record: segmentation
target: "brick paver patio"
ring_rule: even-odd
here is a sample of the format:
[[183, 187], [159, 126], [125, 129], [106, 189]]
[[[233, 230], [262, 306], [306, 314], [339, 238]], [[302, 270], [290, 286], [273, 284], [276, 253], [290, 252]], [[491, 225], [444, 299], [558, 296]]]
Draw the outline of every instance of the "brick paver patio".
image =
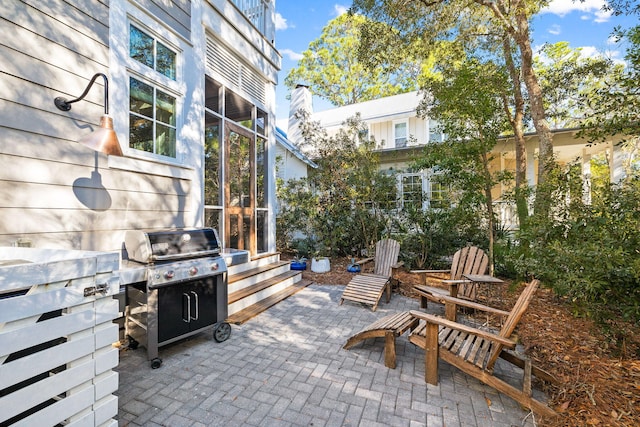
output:
[[[119, 426], [173, 426], [430, 426], [534, 426], [533, 416], [512, 400], [441, 361], [439, 370], [440, 382], [435, 386], [425, 384], [423, 351], [408, 342], [406, 335], [397, 339], [397, 369], [389, 369], [384, 366], [384, 339], [368, 340], [348, 350], [341, 349], [347, 339], [366, 325], [385, 315], [402, 310], [418, 309], [419, 301], [394, 294], [389, 305], [382, 302], [376, 312], [356, 304], [338, 304], [343, 286], [313, 284], [239, 327], [233, 324], [231, 337], [223, 343], [216, 343], [208, 332], [159, 349], [163, 364], [159, 369], [151, 370], [144, 348], [121, 351], [119, 367]], [[499, 360], [496, 370], [501, 376], [510, 375], [518, 379], [522, 372]]]

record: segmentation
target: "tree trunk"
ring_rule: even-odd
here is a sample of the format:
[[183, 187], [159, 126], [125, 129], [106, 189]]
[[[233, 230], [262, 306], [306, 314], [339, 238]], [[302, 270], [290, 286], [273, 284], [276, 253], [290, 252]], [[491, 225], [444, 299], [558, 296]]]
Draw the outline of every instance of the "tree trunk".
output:
[[514, 134], [516, 163], [515, 182], [515, 198], [517, 215], [520, 227], [522, 227], [528, 216], [528, 208], [527, 193], [526, 189], [528, 185], [526, 174], [527, 170], [526, 142], [524, 136], [523, 123], [525, 103], [521, 88], [520, 72], [516, 67], [512, 55], [512, 50], [510, 38], [506, 33], [503, 38], [503, 47], [505, 62], [512, 81], [515, 110], [513, 116], [507, 111]]
[[534, 214], [540, 217], [548, 217], [549, 207], [550, 202], [544, 189], [548, 174], [552, 170], [553, 162], [553, 136], [546, 118], [546, 114], [543, 102], [542, 91], [533, 67], [533, 55], [529, 35], [529, 28], [527, 16], [522, 4], [516, 14], [517, 27], [515, 34], [515, 40], [521, 53], [523, 77], [529, 95], [531, 111], [534, 126], [539, 139], [539, 161], [536, 196]]

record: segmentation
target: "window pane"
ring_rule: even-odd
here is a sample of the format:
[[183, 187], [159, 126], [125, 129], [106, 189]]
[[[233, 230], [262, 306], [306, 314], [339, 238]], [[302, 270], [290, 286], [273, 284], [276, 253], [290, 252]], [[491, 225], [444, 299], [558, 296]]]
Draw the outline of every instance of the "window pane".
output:
[[156, 131], [156, 153], [162, 155], [172, 157], [176, 157], [176, 132], [175, 128], [171, 128], [158, 123]]
[[222, 235], [220, 226], [221, 222], [222, 211], [218, 209], [205, 208], [205, 219], [204, 226], [213, 228], [217, 230], [220, 238], [222, 239]]
[[250, 144], [253, 142], [246, 136], [233, 131], [229, 133], [229, 184], [230, 199], [227, 205], [237, 207], [251, 207], [251, 193]]
[[130, 111], [143, 115], [150, 118], [153, 118], [153, 87], [130, 77]]
[[153, 123], [152, 121], [130, 113], [130, 119], [129, 142], [130, 147], [135, 149], [149, 152], [153, 152]]
[[257, 110], [256, 115], [257, 119], [256, 120], [256, 132], [258, 133], [266, 136], [267, 134], [268, 117], [267, 113], [259, 109], [255, 109]]
[[225, 92], [225, 116], [230, 119], [250, 129], [253, 129], [252, 115], [253, 105], [238, 95], [227, 89]]
[[266, 199], [265, 195], [266, 181], [266, 171], [267, 167], [266, 160], [266, 139], [258, 137], [256, 144], [256, 179], [257, 183], [256, 204], [257, 207], [266, 207]]
[[259, 210], [256, 213], [256, 234], [257, 252], [262, 253], [267, 251], [267, 244], [268, 240], [267, 229], [267, 211]]
[[404, 207], [409, 207], [422, 208], [422, 197], [423, 193], [422, 188], [422, 177], [419, 175], [406, 175], [402, 177], [402, 201]]
[[156, 70], [170, 79], [175, 80], [176, 78], [176, 54], [168, 48], [161, 43], [157, 42], [157, 57]]
[[221, 113], [220, 104], [220, 90], [222, 86], [218, 83], [214, 81], [207, 77], [205, 80], [205, 107], [217, 113]]
[[205, 205], [221, 205], [220, 193], [220, 120], [210, 114], [206, 114], [205, 119], [205, 135], [204, 139], [205, 149], [205, 169], [204, 173], [205, 181]]
[[176, 99], [173, 97], [163, 92], [158, 90], [156, 104], [157, 102], [156, 120], [170, 125], [175, 126], [176, 122], [175, 121]]
[[395, 138], [395, 144], [396, 148], [406, 147], [407, 143], [407, 123], [397, 123], [394, 128], [395, 132], [394, 136]]
[[130, 27], [130, 57], [153, 69], [153, 46], [154, 42], [153, 38], [132, 25]]
[[439, 183], [431, 181], [431, 191], [430, 198], [429, 202], [430, 208], [434, 209], [443, 208], [449, 207], [450, 204], [447, 198], [447, 187]]

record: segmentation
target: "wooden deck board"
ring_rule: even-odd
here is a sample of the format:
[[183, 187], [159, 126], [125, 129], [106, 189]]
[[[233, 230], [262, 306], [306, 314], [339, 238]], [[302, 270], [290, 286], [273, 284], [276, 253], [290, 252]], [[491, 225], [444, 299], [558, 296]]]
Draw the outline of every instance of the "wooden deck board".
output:
[[310, 280], [302, 280], [290, 286], [283, 290], [262, 300], [261, 301], [235, 313], [227, 318], [227, 322], [238, 325], [242, 324], [264, 311], [281, 301], [296, 293], [312, 283]]

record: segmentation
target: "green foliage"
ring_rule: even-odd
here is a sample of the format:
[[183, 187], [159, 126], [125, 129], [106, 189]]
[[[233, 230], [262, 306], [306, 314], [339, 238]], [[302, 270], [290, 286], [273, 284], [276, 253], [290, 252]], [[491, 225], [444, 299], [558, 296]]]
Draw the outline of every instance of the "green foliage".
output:
[[395, 233], [401, 244], [401, 258], [408, 268], [423, 269], [441, 269], [448, 268], [447, 258], [461, 247], [470, 244], [481, 247], [487, 247], [487, 241], [485, 232], [480, 220], [481, 216], [475, 211], [457, 206], [443, 209], [426, 210], [411, 208], [402, 210], [397, 217], [397, 221], [394, 226]]
[[279, 186], [281, 208], [278, 220], [279, 248], [285, 248], [298, 232], [307, 238], [306, 245], [312, 247], [317, 254], [324, 255], [334, 254], [352, 256], [366, 249], [371, 250], [382, 236], [389, 231], [391, 217], [386, 212], [389, 200], [395, 200], [395, 176], [380, 173], [378, 156], [373, 151], [375, 141], [365, 139], [364, 124], [357, 117], [346, 121], [344, 128], [334, 137], [329, 137], [316, 123], [305, 121], [301, 127], [303, 136], [319, 153], [318, 168], [309, 172], [308, 180], [304, 182], [293, 181]]
[[383, 67], [369, 68], [354, 55], [359, 49], [361, 27], [367, 24], [367, 19], [361, 15], [342, 14], [328, 23], [319, 38], [313, 41], [298, 62], [298, 66], [290, 71], [284, 82], [287, 87], [291, 89], [302, 83], [309, 86], [311, 92], [337, 106], [342, 106], [416, 90], [417, 67], [407, 60], [401, 65], [393, 69]]
[[553, 194], [553, 218], [545, 221], [535, 220], [524, 231], [526, 240], [532, 243], [530, 248], [518, 248], [514, 257], [517, 271], [524, 276], [533, 275], [540, 278], [559, 295], [565, 297], [572, 303], [577, 313], [589, 316], [611, 327], [611, 318], [640, 323], [640, 177], [635, 176], [618, 185], [608, 185], [604, 179], [600, 184], [592, 182], [591, 203], [584, 203], [578, 167], [565, 172], [555, 171], [552, 178], [557, 190]]
[[547, 44], [542, 47], [539, 55], [535, 58], [534, 67], [539, 78], [548, 119], [555, 129], [578, 127], [582, 122], [582, 119], [592, 111], [588, 108], [589, 102], [584, 102], [589, 99], [593, 93], [606, 87], [606, 78], [620, 73], [624, 66], [615, 63], [603, 55], [591, 57], [582, 56], [582, 48], [571, 49], [568, 42], [559, 42], [554, 44]]
[[[579, 136], [587, 137], [595, 141], [604, 141], [613, 135], [631, 136], [637, 138], [640, 132], [640, 24], [627, 29], [616, 28], [613, 35], [619, 43], [624, 40], [627, 44], [625, 58], [627, 65], [624, 70], [619, 68], [607, 78], [605, 85], [582, 99], [589, 107], [591, 112], [585, 121]], [[611, 9], [615, 14], [640, 15], [640, 8], [636, 2], [621, 0], [611, 0], [605, 7]]]

